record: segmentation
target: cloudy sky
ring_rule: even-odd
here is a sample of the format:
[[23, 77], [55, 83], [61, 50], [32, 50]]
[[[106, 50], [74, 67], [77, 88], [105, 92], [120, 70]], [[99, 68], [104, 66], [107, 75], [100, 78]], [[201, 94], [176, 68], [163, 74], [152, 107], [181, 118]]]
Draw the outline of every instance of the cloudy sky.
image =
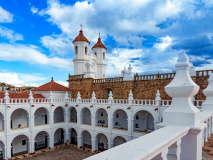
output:
[[100, 31], [102, 40], [107, 48], [107, 77], [113, 77], [120, 76], [120, 71], [126, 66], [131, 63], [135, 72], [139, 74], [146, 74], [172, 72], [178, 56], [183, 50], [193, 59], [197, 70], [204, 69], [213, 69], [213, 0], [110, 0], [90, 0], [86, 1], [64, 0], [0, 0], [0, 82], [4, 82], [19, 86], [26, 85], [38, 86], [49, 81], [53, 75], [55, 81], [65, 85], [69, 73], [73, 74], [73, 46], [72, 41], [78, 34], [82, 23], [84, 34], [90, 42], [90, 49], [96, 42]]

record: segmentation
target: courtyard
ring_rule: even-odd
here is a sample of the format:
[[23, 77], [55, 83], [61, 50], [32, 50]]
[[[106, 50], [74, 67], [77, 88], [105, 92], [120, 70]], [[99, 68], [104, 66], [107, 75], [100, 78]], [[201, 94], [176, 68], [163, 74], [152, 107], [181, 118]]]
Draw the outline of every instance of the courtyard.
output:
[[91, 156], [94, 155], [94, 154], [90, 152], [90, 151], [86, 149], [87, 150], [80, 149], [70, 145], [71, 146], [63, 146], [52, 151], [37, 153], [39, 154], [34, 155], [31, 157], [23, 158], [22, 160], [54, 160], [81, 160], [83, 159]]

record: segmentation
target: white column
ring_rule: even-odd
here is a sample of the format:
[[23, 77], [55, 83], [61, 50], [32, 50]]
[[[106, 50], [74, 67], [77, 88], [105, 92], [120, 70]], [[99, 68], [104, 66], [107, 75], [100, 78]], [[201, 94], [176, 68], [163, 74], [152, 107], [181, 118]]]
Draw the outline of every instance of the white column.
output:
[[92, 142], [92, 148], [93, 152], [95, 150], [97, 150], [96, 145], [96, 140], [93, 136], [91, 140]]
[[[71, 133], [66, 133], [65, 136], [65, 138], [64, 142], [65, 144], [68, 138], [70, 144], [71, 141], [71, 139], [70, 136], [71, 138]], [[68, 129], [68, 131], [69, 131], [69, 130]]]
[[77, 140], [78, 138], [77, 142], [78, 140], [77, 145], [79, 147], [81, 147], [83, 144], [82, 136], [78, 135], [77, 136]]

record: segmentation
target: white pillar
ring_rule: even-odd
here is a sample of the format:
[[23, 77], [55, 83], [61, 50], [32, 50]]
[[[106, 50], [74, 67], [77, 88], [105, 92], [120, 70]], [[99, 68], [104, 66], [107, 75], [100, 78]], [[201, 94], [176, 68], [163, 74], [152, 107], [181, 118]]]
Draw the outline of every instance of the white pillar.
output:
[[161, 99], [159, 90], [157, 90], [155, 101], [155, 106], [160, 106], [160, 103]]
[[78, 138], [77, 142], [77, 146], [80, 147], [84, 144], [83, 143], [82, 136], [81, 135], [77, 135], [77, 140]]

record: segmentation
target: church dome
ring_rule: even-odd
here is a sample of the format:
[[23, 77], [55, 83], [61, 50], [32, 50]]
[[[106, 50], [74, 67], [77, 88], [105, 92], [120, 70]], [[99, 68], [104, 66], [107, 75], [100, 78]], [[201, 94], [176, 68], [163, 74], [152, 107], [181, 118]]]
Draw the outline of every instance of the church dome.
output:
[[83, 33], [82, 28], [79, 32], [79, 34], [73, 41], [73, 43], [77, 41], [85, 41], [90, 43], [87, 38], [83, 35]]
[[95, 48], [103, 48], [107, 49], [102, 42], [100, 37], [99, 37], [97, 42], [92, 48], [92, 49]]

